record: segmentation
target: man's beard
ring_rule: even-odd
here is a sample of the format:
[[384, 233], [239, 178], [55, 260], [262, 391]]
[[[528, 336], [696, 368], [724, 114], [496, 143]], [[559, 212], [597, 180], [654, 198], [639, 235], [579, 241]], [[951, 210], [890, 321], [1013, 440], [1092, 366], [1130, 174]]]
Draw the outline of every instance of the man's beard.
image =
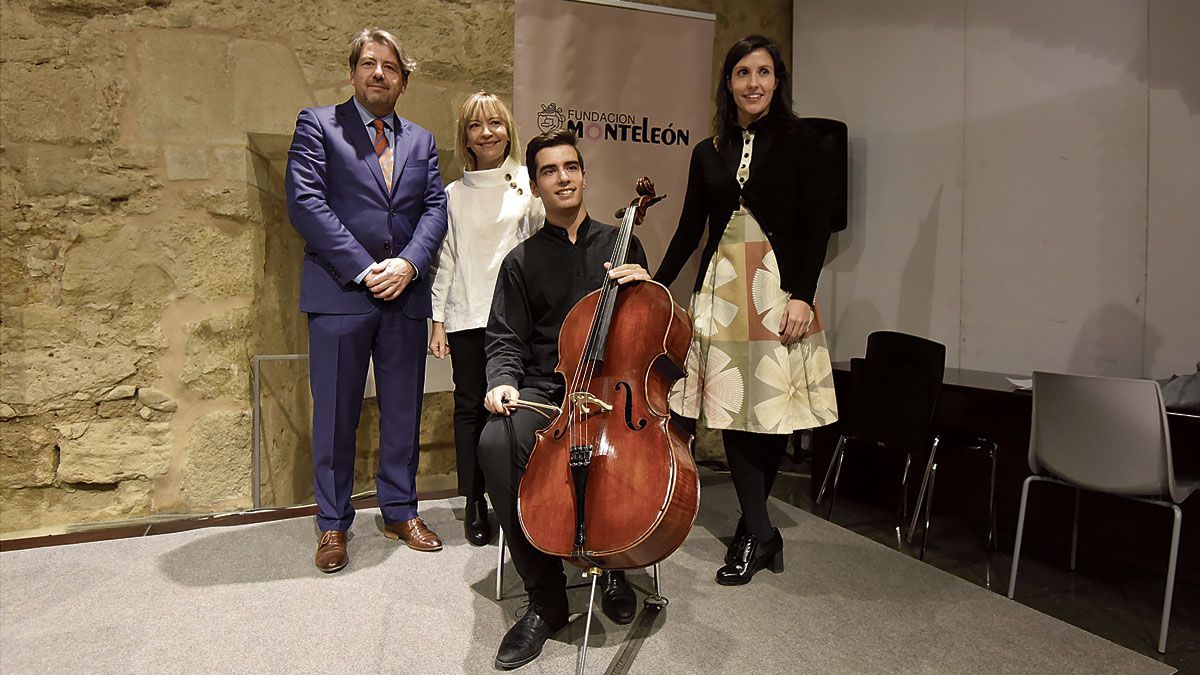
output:
[[383, 89], [378, 89], [368, 86], [364, 92], [364, 98], [367, 103], [387, 103], [391, 98], [391, 92], [385, 88]]

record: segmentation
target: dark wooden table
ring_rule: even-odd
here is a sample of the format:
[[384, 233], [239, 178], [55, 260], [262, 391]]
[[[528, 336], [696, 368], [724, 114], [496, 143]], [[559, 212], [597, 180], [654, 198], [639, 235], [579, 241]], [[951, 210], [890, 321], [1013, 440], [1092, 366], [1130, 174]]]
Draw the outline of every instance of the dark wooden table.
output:
[[[1031, 390], [1017, 388], [1005, 378], [1026, 379], [1030, 376], [947, 367], [934, 418], [935, 431], [982, 435], [997, 441], [999, 447], [996, 490], [998, 546], [1010, 552], [1014, 540], [1022, 483], [1029, 474], [1027, 461], [1032, 408]], [[1106, 495], [1086, 494], [1081, 503], [1079, 547], [1082, 556], [1094, 555], [1164, 573], [1172, 520], [1166, 509]], [[980, 542], [986, 529], [988, 458], [945, 446], [938, 453], [939, 466], [930, 546], [936, 546], [938, 516], [960, 515], [979, 521]], [[853, 448], [844, 460], [839, 495], [891, 509], [897, 505], [904, 456], [866, 448]], [[1031, 554], [1053, 561], [1069, 556], [1072, 491], [1040, 485], [1031, 493], [1026, 538]], [[1200, 415], [1174, 410], [1167, 410], [1176, 475], [1200, 476]], [[1183, 504], [1183, 528], [1178, 570], [1181, 578], [1200, 582], [1200, 496], [1193, 496]], [[814, 435], [812, 495], [816, 497], [840, 431], [837, 424], [818, 429]], [[844, 416], [850, 404], [849, 362], [835, 362], [834, 375], [839, 409]], [[925, 464], [915, 460], [910, 473], [910, 499], [914, 499]]]

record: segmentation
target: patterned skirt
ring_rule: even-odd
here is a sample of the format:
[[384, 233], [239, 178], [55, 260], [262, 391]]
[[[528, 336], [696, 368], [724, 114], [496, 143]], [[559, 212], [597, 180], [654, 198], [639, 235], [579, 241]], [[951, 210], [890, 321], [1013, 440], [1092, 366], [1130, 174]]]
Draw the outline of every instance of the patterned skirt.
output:
[[690, 311], [695, 335], [687, 358], [686, 377], [677, 383], [671, 394], [671, 408], [679, 414], [698, 420], [710, 428], [779, 434], [830, 424], [838, 419], [831, 363], [819, 311], [802, 339], [786, 348], [781, 344], [778, 332], [789, 294], [781, 290], [779, 269], [774, 252], [754, 217], [743, 208], [733, 214], [713, 257], [700, 290], [693, 294]]

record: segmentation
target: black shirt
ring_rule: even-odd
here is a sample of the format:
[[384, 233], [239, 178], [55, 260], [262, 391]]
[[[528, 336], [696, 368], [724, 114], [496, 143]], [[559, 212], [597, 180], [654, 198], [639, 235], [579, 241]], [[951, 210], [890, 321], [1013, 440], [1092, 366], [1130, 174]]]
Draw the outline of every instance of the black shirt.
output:
[[[571, 242], [566, 230], [548, 222], [536, 233], [513, 249], [503, 261], [499, 271], [485, 338], [487, 387], [489, 391], [501, 385], [538, 387], [553, 397], [561, 395], [562, 382], [553, 374], [558, 358], [558, 339], [561, 326], [568, 312], [582, 297], [600, 287], [607, 273], [603, 265], [611, 259], [619, 228], [592, 220], [589, 215], [579, 226], [575, 243]], [[626, 262], [648, 265], [644, 250], [635, 235], [629, 245]]]

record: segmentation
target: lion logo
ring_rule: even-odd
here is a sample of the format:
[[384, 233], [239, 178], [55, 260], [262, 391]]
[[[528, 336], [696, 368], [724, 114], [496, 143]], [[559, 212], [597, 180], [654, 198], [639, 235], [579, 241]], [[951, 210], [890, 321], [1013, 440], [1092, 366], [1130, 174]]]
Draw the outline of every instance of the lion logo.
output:
[[561, 128], [564, 124], [566, 119], [562, 109], [553, 103], [543, 104], [537, 116], [537, 127], [544, 133]]

